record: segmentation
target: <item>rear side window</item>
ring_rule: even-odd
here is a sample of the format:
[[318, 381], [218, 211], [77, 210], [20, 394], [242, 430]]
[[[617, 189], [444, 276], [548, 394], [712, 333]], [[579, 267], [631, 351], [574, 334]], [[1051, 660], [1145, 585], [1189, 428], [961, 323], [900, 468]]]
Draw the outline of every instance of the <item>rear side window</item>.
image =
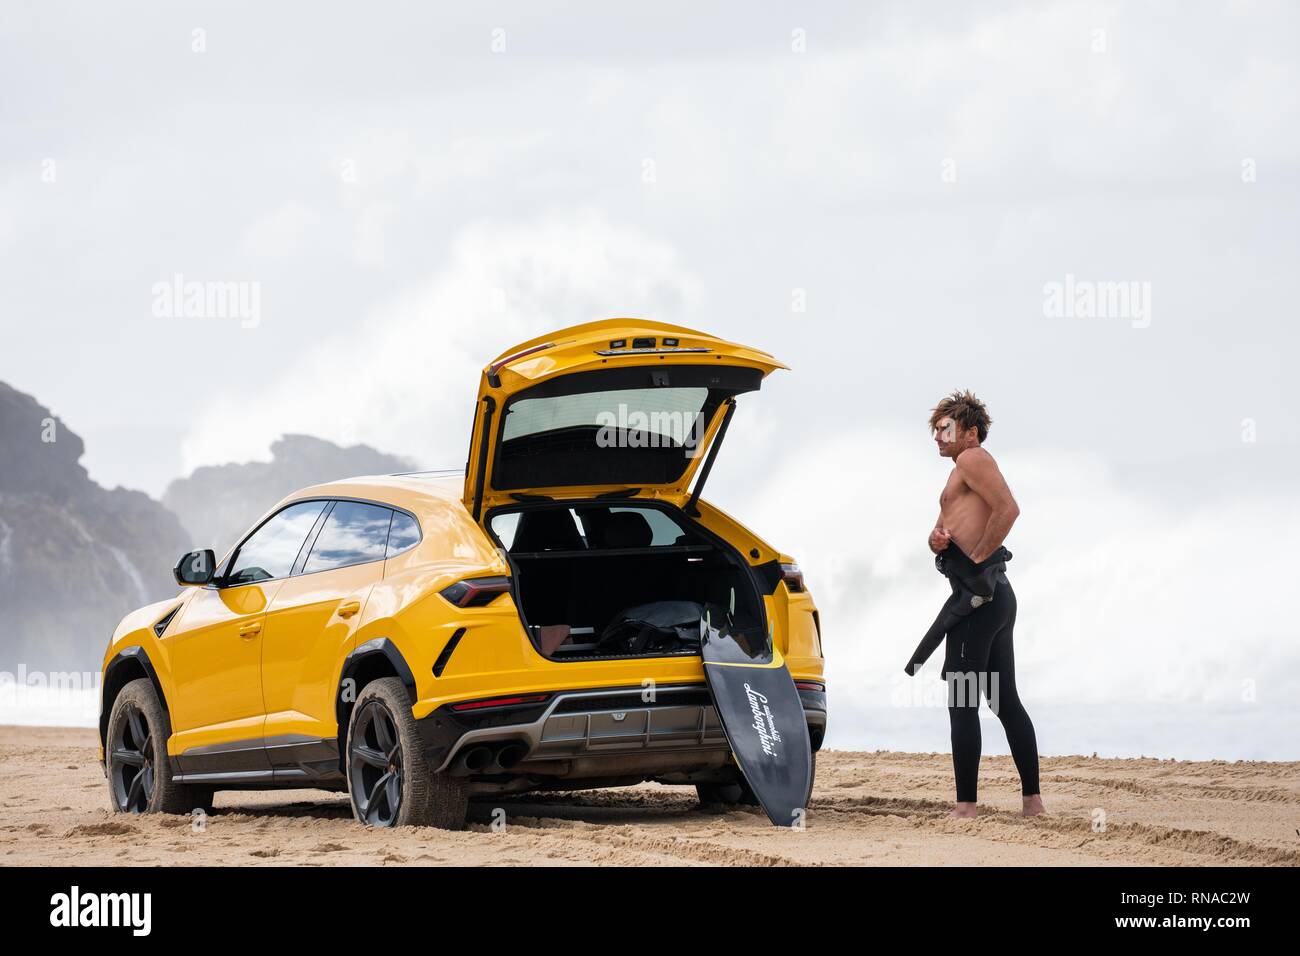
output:
[[390, 557], [408, 549], [416, 544], [420, 539], [420, 532], [418, 524], [412, 517], [402, 512], [394, 512], [391, 525], [389, 531], [386, 554]]
[[520, 512], [497, 513], [490, 521], [491, 530], [506, 550], [513, 551], [513, 544], [520, 517]]
[[225, 578], [227, 584], [240, 584], [283, 577], [289, 574], [304, 542], [328, 502], [317, 500], [290, 505], [269, 519], [242, 543]]
[[670, 517], [664, 512], [651, 508], [615, 508], [609, 509], [612, 515], [628, 513], [636, 515], [644, 519], [651, 529], [651, 540], [648, 546], [655, 547], [676, 545], [683, 534], [683, 529]]
[[362, 502], [338, 501], [334, 506], [313, 546], [302, 573], [312, 573], [381, 559], [385, 556], [390, 524], [394, 514], [390, 509]]

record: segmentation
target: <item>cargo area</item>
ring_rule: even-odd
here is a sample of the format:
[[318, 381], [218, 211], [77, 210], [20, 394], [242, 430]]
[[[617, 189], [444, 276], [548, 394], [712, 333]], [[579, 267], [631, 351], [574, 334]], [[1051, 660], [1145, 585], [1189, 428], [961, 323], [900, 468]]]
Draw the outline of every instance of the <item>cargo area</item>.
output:
[[702, 622], [757, 642], [766, 638], [761, 599], [752, 574], [735, 550], [698, 528], [673, 508], [623, 502], [533, 505], [517, 510], [498, 510], [489, 518], [489, 528], [514, 565], [514, 591], [524, 622], [539, 652], [554, 661], [698, 654]]

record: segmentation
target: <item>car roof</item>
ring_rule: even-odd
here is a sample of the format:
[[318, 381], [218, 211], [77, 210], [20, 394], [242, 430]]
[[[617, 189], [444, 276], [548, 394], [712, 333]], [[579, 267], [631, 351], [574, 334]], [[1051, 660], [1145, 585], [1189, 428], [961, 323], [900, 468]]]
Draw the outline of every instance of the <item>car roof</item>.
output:
[[397, 506], [417, 513], [444, 509], [452, 505], [459, 509], [464, 507], [461, 497], [463, 489], [463, 469], [354, 477], [305, 487], [286, 497], [276, 506], [276, 510], [293, 501], [321, 497], [354, 498], [371, 500]]

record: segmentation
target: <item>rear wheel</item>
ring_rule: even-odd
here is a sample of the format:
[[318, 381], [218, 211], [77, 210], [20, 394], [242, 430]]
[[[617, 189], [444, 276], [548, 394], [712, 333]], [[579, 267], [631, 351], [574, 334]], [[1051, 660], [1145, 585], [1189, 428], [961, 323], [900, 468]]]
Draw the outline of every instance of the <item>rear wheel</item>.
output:
[[[707, 806], [761, 806], [759, 801], [743, 775], [738, 772], [737, 780], [728, 783], [716, 784], [696, 784], [696, 790], [701, 804]], [[812, 778], [815, 784], [816, 762], [816, 751], [811, 754], [812, 762]], [[805, 802], [805, 809], [811, 801], [812, 784]]]
[[432, 826], [447, 829], [463, 829], [468, 805], [468, 793], [464, 782], [432, 770], [422, 753], [421, 740], [405, 687], [398, 678], [384, 678], [367, 684], [356, 701], [350, 720], [347, 741], [348, 788], [355, 818], [363, 824], [383, 828], [398, 826]]
[[696, 790], [701, 804], [707, 806], [759, 806], [759, 801], [742, 775], [738, 780], [726, 783], [696, 784]]
[[108, 723], [105, 748], [105, 761], [112, 808], [117, 812], [137, 813], [156, 812], [184, 814], [196, 808], [211, 810], [213, 793], [210, 788], [189, 787], [174, 781], [168, 760], [167, 744], [171, 731], [168, 715], [150, 681], [142, 678], [127, 683], [114, 701]]

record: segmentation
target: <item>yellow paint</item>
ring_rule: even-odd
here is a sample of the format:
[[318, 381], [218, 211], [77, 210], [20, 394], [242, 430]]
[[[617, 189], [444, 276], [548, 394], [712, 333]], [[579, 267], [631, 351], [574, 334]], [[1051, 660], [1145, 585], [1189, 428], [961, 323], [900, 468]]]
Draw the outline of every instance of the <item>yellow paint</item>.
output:
[[[375, 562], [296, 576], [285, 580], [268, 608], [262, 643], [262, 693], [266, 713], [265, 736], [269, 738], [289, 733], [325, 738], [337, 735], [336, 690], [342, 664], [355, 645], [355, 634], [364, 617], [364, 609], [374, 585], [383, 579], [384, 561]], [[339, 614], [345, 604], [359, 604], [357, 612], [345, 617]]]
[[785, 661], [780, 653], [779, 649], [774, 648], [772, 660], [767, 662], [756, 662], [752, 663], [713, 661], [706, 662], [706, 666], [747, 668], [754, 669], [776, 669], [785, 666]]

